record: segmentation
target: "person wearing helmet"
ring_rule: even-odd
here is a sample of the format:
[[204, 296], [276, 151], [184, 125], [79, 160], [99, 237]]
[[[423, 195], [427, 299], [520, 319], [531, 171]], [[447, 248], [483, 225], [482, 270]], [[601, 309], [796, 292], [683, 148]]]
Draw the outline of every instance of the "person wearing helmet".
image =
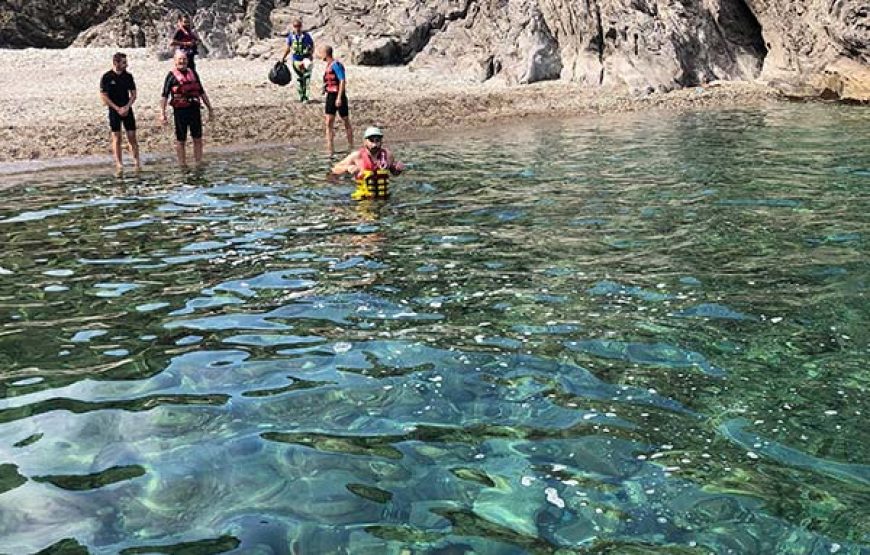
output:
[[341, 119], [344, 125], [349, 150], [353, 146], [353, 131], [349, 116], [349, 110], [346, 92], [347, 81], [344, 66], [340, 61], [333, 58], [333, 48], [328, 45], [322, 45], [318, 50], [318, 57], [326, 63], [323, 77], [324, 83], [324, 91], [326, 95], [325, 106], [325, 118], [327, 150], [330, 156], [334, 154], [334, 140], [335, 132], [334, 125], [336, 113]]
[[292, 53], [292, 66], [297, 76], [297, 90], [300, 102], [304, 102], [308, 101], [308, 87], [312, 71], [313, 64], [314, 42], [310, 34], [302, 31], [302, 22], [301, 18], [295, 18], [292, 23], [292, 30], [287, 36], [287, 43], [281, 61], [285, 63], [288, 55]]
[[393, 155], [383, 144], [383, 133], [380, 128], [372, 126], [367, 128], [364, 133], [364, 145], [350, 154], [331, 169], [329, 177], [334, 179], [345, 173], [353, 175], [356, 182], [356, 188], [350, 197], [355, 200], [384, 199], [390, 197], [389, 182], [390, 177], [400, 175], [405, 169], [405, 165], [395, 159]]

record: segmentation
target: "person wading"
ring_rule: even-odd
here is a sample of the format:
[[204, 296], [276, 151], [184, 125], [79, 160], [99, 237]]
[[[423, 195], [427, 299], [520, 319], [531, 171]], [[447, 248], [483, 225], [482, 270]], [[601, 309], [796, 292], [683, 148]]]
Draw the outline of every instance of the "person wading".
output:
[[390, 196], [389, 183], [390, 177], [399, 175], [405, 170], [405, 166], [402, 162], [396, 161], [393, 155], [383, 144], [383, 132], [377, 127], [368, 127], [364, 133], [364, 143], [362, 147], [350, 154], [334, 166], [328, 176], [332, 180], [345, 173], [353, 175], [356, 182], [356, 189], [351, 196], [354, 200], [385, 199]]
[[119, 172], [123, 169], [121, 125], [125, 130], [131, 154], [137, 171], [140, 167], [139, 149], [136, 134], [136, 122], [132, 107], [137, 95], [135, 83], [133, 77], [127, 70], [127, 57], [124, 53], [118, 52], [113, 55], [112, 62], [113, 68], [102, 76], [100, 83], [100, 94], [102, 102], [108, 107], [108, 117], [111, 134], [111, 146], [116, 168]]
[[330, 155], [334, 154], [334, 141], [335, 131], [334, 126], [336, 113], [340, 117], [344, 125], [349, 150], [353, 147], [353, 131], [349, 116], [349, 110], [346, 92], [347, 79], [344, 66], [340, 61], [333, 58], [333, 50], [331, 46], [325, 45], [318, 48], [318, 57], [326, 63], [326, 68], [324, 72], [324, 91], [326, 95], [325, 108], [325, 119], [327, 150]]
[[208, 108], [209, 121], [213, 120], [213, 110], [209, 99], [196, 72], [187, 67], [187, 55], [180, 50], [174, 57], [174, 69], [168, 73], [164, 82], [160, 107], [161, 117], [160, 121], [162, 125], [167, 124], [166, 107], [169, 103], [173, 108], [174, 121], [176, 138], [176, 152], [179, 164], [186, 165], [186, 143], [188, 130], [193, 141], [193, 149], [194, 159], [197, 164], [201, 162], [203, 152], [201, 103]]

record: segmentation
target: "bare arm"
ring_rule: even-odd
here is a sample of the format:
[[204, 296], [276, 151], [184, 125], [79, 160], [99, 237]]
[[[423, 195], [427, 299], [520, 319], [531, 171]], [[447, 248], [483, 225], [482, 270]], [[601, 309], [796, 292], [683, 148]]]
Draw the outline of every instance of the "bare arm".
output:
[[336, 101], [335, 103], [338, 108], [342, 105], [342, 100], [345, 94], [346, 90], [346, 83], [347, 79], [345, 74], [345, 78], [339, 81], [339, 83]]
[[168, 102], [168, 97], [161, 97], [160, 106], [160, 121], [165, 124], [167, 122], [166, 109]]
[[210, 120], [214, 118], [212, 106], [207, 94], [206, 94], [204, 90], [201, 96], [202, 102], [204, 103], [208, 110], [209, 118]]
[[133, 89], [129, 91], [130, 93], [130, 97], [128, 102], [126, 106], [126, 108], [131, 108], [137, 98], [137, 93], [136, 89]]
[[333, 167], [330, 173], [334, 175], [340, 175], [344, 173], [355, 173], [358, 169], [358, 163], [359, 153], [356, 151], [351, 153]]
[[281, 59], [283, 63], [287, 61], [286, 60], [288, 56], [291, 51], [291, 48], [289, 44], [285, 44], [285, 48]]
[[388, 168], [392, 175], [398, 175], [402, 173], [406, 168], [405, 164], [400, 161], [396, 160], [392, 152], [390, 150], [389, 164]]
[[107, 93], [101, 91], [100, 96], [103, 104], [112, 109], [116, 111], [120, 111], [120, 107], [114, 104], [109, 97]]

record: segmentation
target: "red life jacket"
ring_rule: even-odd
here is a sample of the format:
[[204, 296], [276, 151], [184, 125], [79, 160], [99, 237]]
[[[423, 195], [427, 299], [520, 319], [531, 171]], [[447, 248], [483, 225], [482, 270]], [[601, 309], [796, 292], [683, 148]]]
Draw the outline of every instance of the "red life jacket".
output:
[[326, 69], [323, 76], [324, 84], [324, 88], [327, 93], [337, 93], [339, 90], [339, 84], [340, 82], [332, 66], [339, 61], [333, 60]]
[[189, 54], [197, 54], [197, 45], [199, 38], [195, 31], [191, 27], [190, 31], [181, 26], [177, 27], [177, 32], [182, 33], [181, 41], [191, 43], [191, 46], [180, 46], [179, 48]]
[[367, 148], [361, 147], [359, 151], [360, 155], [360, 167], [355, 177], [358, 186], [352, 195], [353, 200], [360, 200], [376, 198], [387, 198], [391, 195], [389, 191], [390, 165], [390, 154], [385, 148], [381, 148], [376, 158], [372, 158]]
[[176, 68], [172, 68], [172, 73], [178, 83], [171, 88], [171, 96], [170, 105], [174, 108], [185, 108], [200, 104], [200, 97], [204, 91], [194, 72], [189, 68], [183, 73]]

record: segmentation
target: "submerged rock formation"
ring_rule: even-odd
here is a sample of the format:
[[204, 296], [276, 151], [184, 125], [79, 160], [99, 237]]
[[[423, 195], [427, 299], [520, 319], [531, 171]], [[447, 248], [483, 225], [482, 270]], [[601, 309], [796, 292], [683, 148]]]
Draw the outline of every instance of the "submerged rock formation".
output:
[[291, 3], [285, 0], [93, 0], [81, 2], [34, 0], [0, 0], [0, 47], [116, 45], [120, 47], [148, 46], [165, 53], [178, 9], [191, 13], [208, 56], [275, 56], [292, 17], [301, 14], [319, 42], [332, 42], [341, 56], [361, 65], [409, 64], [411, 68], [432, 67], [449, 75], [478, 80], [498, 79], [512, 84], [562, 78], [596, 87], [643, 93], [696, 85], [715, 80], [751, 80], [759, 78], [797, 96], [870, 99], [870, 10], [862, 0], [539, 0], [435, 0], [343, 1], [310, 0]]

